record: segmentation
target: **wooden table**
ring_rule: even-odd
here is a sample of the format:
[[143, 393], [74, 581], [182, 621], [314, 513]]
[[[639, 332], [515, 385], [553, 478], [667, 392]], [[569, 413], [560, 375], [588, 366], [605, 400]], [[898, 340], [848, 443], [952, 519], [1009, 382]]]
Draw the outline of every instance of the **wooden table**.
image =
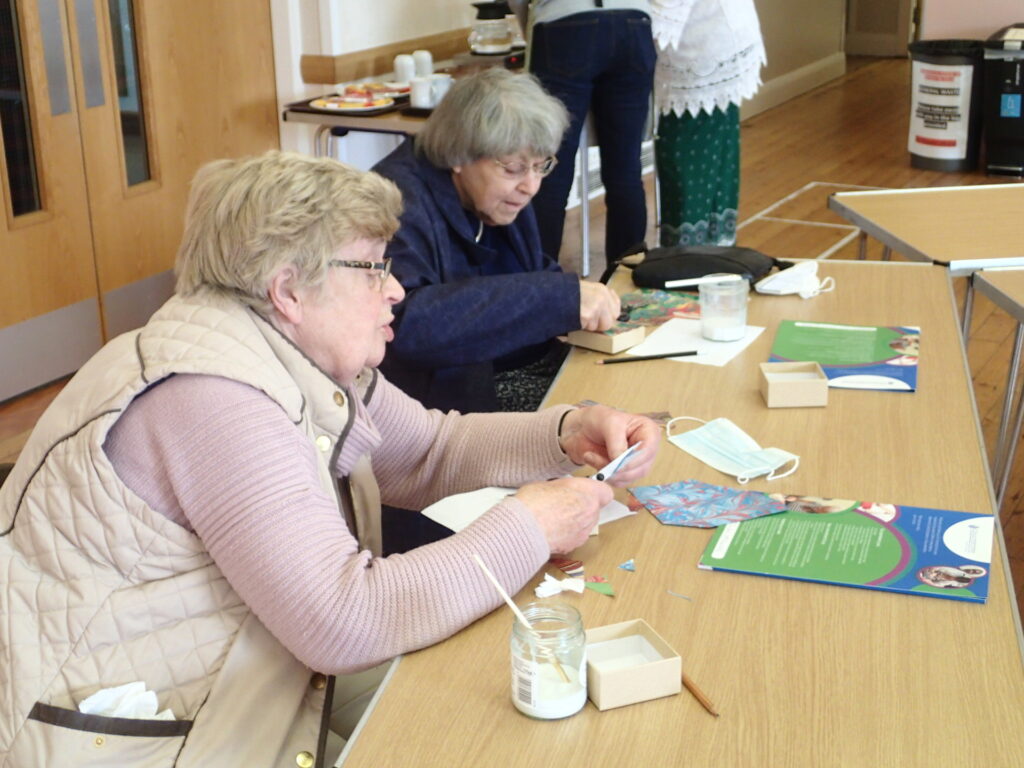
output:
[[1013, 401], [1020, 369], [1020, 363], [1024, 341], [1024, 270], [983, 270], [975, 273], [974, 280], [977, 289], [1016, 320], [1017, 324], [1014, 346], [1009, 368], [995, 456], [992, 466], [996, 489], [997, 506], [1001, 508], [1011, 471], [1024, 420], [1024, 389], [1014, 407]]
[[883, 258], [894, 250], [913, 261], [948, 262], [961, 259], [1016, 257], [1024, 252], [1024, 184], [1006, 184], [833, 193], [827, 206], [862, 229], [861, 258], [864, 254], [864, 239], [869, 235], [879, 240], [884, 246]]
[[357, 113], [342, 113], [314, 112], [296, 109], [294, 105], [289, 105], [283, 110], [282, 119], [286, 122], [311, 124], [318, 126], [314, 136], [314, 151], [317, 156], [333, 156], [333, 149], [330, 144], [333, 139], [332, 128], [373, 133], [383, 133], [401, 135], [415, 135], [426, 122], [426, 117], [405, 115], [399, 110], [373, 115], [361, 115]]
[[[576, 553], [591, 575], [606, 575], [617, 590], [614, 599], [591, 591], [570, 597], [589, 628], [642, 617], [682, 655], [684, 668], [722, 712], [714, 719], [687, 693], [601, 713], [588, 703], [578, 715], [559, 721], [534, 721], [516, 712], [509, 698], [509, 610], [499, 609], [447, 641], [402, 658], [350, 746], [345, 768], [364, 766], [687, 766], [776, 768], [780, 766], [1007, 766], [1024, 764], [1024, 673], [1019, 622], [999, 527], [988, 602], [983, 605], [696, 569], [711, 531], [662, 526], [647, 512], [608, 525]], [[749, 488], [988, 512], [995, 509], [948, 273], [923, 263], [823, 262], [819, 274], [835, 276], [838, 290], [815, 298], [753, 296], [748, 321], [767, 328], [751, 347], [724, 368], [663, 360], [598, 368], [599, 354], [575, 349], [548, 399], [553, 402], [590, 398], [633, 411], [662, 411], [708, 419], [726, 414], [760, 442], [802, 455], [797, 473], [778, 482], [752, 481]], [[780, 319], [830, 320], [844, 323], [921, 325], [923, 332], [919, 390], [912, 394], [832, 389], [826, 409], [768, 409], [757, 390], [756, 365], [766, 359]], [[729, 479], [664, 441], [648, 483], [693, 478], [729, 486]], [[531, 599], [540, 575], [516, 598], [521, 605]], [[616, 568], [630, 557], [636, 560], [635, 574]]]
[[[893, 249], [911, 260], [938, 263], [948, 266], [953, 276], [968, 277], [987, 263], [1024, 266], [1024, 184], [1006, 184], [833, 193], [829, 198], [828, 207], [861, 228], [858, 258], [865, 259], [867, 235], [873, 236], [883, 244], [883, 260], [889, 261]], [[973, 281], [968, 280], [961, 317], [963, 337], [968, 338], [973, 299]]]

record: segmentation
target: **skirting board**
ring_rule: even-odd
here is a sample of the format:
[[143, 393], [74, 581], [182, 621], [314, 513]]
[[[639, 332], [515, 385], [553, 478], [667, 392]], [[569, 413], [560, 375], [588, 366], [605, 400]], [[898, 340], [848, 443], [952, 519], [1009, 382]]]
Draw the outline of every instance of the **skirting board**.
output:
[[4, 328], [0, 329], [0, 358], [3, 362], [0, 378], [0, 402], [74, 372], [99, 349], [102, 343], [97, 299], [91, 298]]
[[841, 51], [767, 81], [763, 83], [757, 94], [741, 106], [741, 120], [749, 118], [812, 90], [821, 85], [844, 75], [846, 71], [846, 55]]

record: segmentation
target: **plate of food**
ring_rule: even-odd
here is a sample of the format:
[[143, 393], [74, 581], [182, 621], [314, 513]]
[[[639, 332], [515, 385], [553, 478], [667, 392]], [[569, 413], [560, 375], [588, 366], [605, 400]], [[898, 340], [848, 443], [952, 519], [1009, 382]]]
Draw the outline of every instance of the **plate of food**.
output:
[[346, 96], [354, 96], [371, 99], [378, 98], [391, 98], [396, 100], [408, 98], [410, 87], [410, 83], [392, 82], [365, 82], [346, 85], [341, 92]]
[[360, 96], [346, 95], [331, 95], [313, 99], [309, 102], [309, 106], [314, 109], [332, 112], [355, 112], [364, 113], [385, 111], [394, 107], [395, 99], [388, 97], [374, 97], [368, 98]]

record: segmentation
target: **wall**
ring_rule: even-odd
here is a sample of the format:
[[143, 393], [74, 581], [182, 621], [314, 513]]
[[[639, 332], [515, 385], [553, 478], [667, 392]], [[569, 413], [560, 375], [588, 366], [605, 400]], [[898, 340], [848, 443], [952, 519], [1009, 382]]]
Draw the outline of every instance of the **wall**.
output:
[[[279, 102], [285, 103], [322, 94], [324, 87], [304, 85], [297, 70], [301, 53], [339, 54], [371, 48], [399, 40], [423, 36], [470, 25], [476, 13], [467, 0], [272, 0]], [[763, 71], [764, 86], [755, 98], [745, 104], [742, 113], [745, 118], [781, 103], [846, 73], [843, 46], [846, 0], [755, 0], [767, 49], [768, 64]], [[340, 159], [364, 167], [395, 144], [392, 138], [353, 133], [340, 142]], [[281, 147], [311, 153], [313, 129], [309, 126], [283, 124]]]
[[757, 95], [743, 106], [742, 117], [747, 118], [845, 74], [845, 57], [843, 52], [846, 0], [755, 0], [767, 53], [767, 65], [762, 71], [763, 86]]
[[1024, 22], [1024, 4], [1019, 0], [922, 0], [920, 32], [920, 39], [940, 39], [955, 38], [984, 40], [1003, 27], [1018, 22]]

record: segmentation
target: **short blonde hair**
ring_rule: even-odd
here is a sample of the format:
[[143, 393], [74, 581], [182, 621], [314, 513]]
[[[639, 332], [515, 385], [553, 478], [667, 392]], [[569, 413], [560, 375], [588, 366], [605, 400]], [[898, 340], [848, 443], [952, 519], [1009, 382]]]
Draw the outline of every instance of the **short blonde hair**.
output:
[[270, 278], [282, 265], [293, 264], [301, 286], [317, 287], [326, 279], [327, 265], [342, 246], [359, 239], [389, 240], [397, 230], [401, 206], [401, 196], [395, 184], [372, 172], [363, 172], [331, 159], [310, 157], [296, 153], [272, 151], [260, 156], [214, 161], [204, 166], [195, 174], [187, 206], [184, 232], [175, 265], [177, 293], [187, 296], [206, 290], [234, 297], [262, 313], [271, 311], [267, 294]]
[[535, 77], [528, 74], [515, 74], [501, 67], [490, 67], [476, 74], [457, 80], [442, 100], [416, 138], [415, 146], [434, 167], [448, 169], [487, 157], [501, 157], [523, 152], [542, 157], [555, 155], [569, 124], [568, 112], [561, 101], [547, 93]]

